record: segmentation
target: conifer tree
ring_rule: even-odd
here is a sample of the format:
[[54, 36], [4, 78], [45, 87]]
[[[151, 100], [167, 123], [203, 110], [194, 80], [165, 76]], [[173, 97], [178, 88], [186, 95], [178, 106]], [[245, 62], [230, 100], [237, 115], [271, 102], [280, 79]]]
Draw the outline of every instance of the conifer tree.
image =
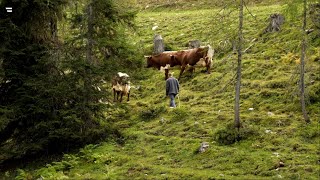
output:
[[[72, 147], [76, 147], [101, 140], [114, 132], [104, 114], [104, 110], [111, 107], [100, 102], [106, 98], [107, 93], [102, 87], [102, 82], [110, 75], [108, 70], [117, 69], [106, 63], [110, 59], [116, 59], [114, 65], [129, 62], [136, 67], [140, 62], [134, 58], [130, 59], [132, 47], [129, 46], [125, 37], [125, 24], [130, 24], [134, 17], [134, 12], [118, 8], [113, 0], [97, 0], [91, 1], [92, 9], [90, 36], [88, 36], [87, 13], [79, 11], [73, 19], [74, 29], [59, 33], [59, 21], [64, 13], [63, 8], [69, 2], [65, 0], [18, 1], [14, 2], [3, 0], [0, 5], [1, 10], [8, 6], [12, 6], [15, 13], [10, 14], [0, 11], [0, 40], [5, 43], [0, 44], [1, 75], [0, 90], [0, 149], [1, 155], [0, 163], [5, 159], [21, 157], [25, 155], [36, 154], [40, 152], [55, 152], [67, 150]], [[89, 5], [88, 1], [79, 1], [79, 8]], [[87, 39], [91, 40], [90, 47], [83, 43]], [[110, 52], [108, 56], [102, 55], [106, 48]], [[70, 19], [64, 19], [68, 25]], [[90, 49], [90, 56], [86, 56]]]

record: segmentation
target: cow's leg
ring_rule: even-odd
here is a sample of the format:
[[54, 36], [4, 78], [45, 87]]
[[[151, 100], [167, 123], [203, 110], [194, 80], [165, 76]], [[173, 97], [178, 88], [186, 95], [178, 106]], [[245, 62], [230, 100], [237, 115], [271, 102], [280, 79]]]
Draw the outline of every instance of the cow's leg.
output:
[[169, 71], [169, 69], [165, 69], [165, 80], [167, 80], [169, 76], [168, 77]]
[[211, 69], [209, 64], [207, 67], [207, 74], [211, 74]]
[[127, 101], [131, 100], [129, 98], [130, 94], [130, 90], [127, 95]]
[[120, 98], [120, 102], [122, 102], [123, 95], [123, 91], [122, 93], [121, 91], [120, 96], [121, 94]]
[[193, 69], [191, 69], [191, 73], [195, 73], [195, 65], [190, 67]]
[[210, 74], [211, 72], [211, 62], [207, 56], [206, 59], [207, 73]]
[[192, 66], [191, 77], [193, 78], [195, 71], [195, 66], [196, 65]]
[[113, 89], [114, 99], [113, 101], [115, 102], [116, 100], [116, 91], [117, 90]]
[[118, 102], [120, 91], [117, 91], [117, 99], [116, 99]]
[[181, 68], [180, 74], [178, 79], [180, 80], [181, 77], [186, 67], [186, 65], [182, 65]]

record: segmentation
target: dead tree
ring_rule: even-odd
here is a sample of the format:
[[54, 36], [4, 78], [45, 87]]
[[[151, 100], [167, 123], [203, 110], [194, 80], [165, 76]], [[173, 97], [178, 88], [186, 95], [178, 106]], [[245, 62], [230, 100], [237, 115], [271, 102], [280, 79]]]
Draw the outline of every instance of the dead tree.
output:
[[158, 35], [158, 34], [154, 36], [154, 49], [153, 54], [159, 54], [163, 52], [164, 52], [164, 42], [162, 37], [160, 36], [162, 35]]
[[273, 32], [280, 31], [281, 29], [281, 25], [284, 23], [285, 19], [283, 15], [279, 14], [271, 14], [269, 20], [270, 22], [266, 29], [265, 28], [264, 33]]
[[240, 120], [240, 97], [241, 79], [241, 69], [242, 53], [243, 35], [242, 30], [243, 32], [243, 12], [244, 0], [242, 0], [240, 1], [239, 14], [239, 20], [238, 39], [238, 58], [236, 78], [235, 95], [235, 126], [239, 131], [240, 125], [241, 127]]
[[306, 29], [306, 9], [307, 4], [306, 0], [304, 0], [304, 7], [303, 18], [302, 37], [301, 53], [300, 64], [300, 100], [303, 116], [306, 122], [306, 123], [310, 123], [310, 119], [309, 118], [306, 110], [305, 95], [305, 84], [304, 80], [305, 70], [305, 63], [307, 44], [306, 39], [307, 39], [305, 31]]
[[201, 42], [198, 40], [193, 40], [189, 41], [188, 45], [189, 49], [197, 48], [200, 47]]

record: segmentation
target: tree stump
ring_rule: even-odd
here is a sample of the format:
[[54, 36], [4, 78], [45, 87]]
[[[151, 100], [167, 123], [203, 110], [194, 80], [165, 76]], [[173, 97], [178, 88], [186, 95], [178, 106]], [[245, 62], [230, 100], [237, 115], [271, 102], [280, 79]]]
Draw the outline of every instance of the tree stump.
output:
[[159, 54], [163, 52], [164, 52], [164, 42], [161, 36], [161, 35], [156, 34], [154, 37], [154, 49], [153, 53], [155, 54]]
[[189, 49], [197, 48], [200, 47], [201, 42], [198, 40], [193, 40], [189, 41], [188, 45]]
[[283, 15], [279, 14], [271, 14], [269, 20], [270, 22], [266, 29], [265, 28], [264, 33], [270, 32], [274, 32], [282, 30], [280, 26], [284, 23], [285, 19]]

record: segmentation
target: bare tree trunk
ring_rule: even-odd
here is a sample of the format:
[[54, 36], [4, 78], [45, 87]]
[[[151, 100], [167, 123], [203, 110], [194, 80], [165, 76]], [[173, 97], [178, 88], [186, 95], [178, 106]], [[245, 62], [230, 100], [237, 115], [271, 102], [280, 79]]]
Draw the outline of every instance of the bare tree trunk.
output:
[[243, 39], [242, 35], [243, 23], [243, 0], [240, 0], [239, 15], [239, 21], [238, 40], [238, 58], [237, 73], [237, 77], [235, 91], [236, 91], [235, 94], [235, 127], [239, 129], [241, 125], [240, 124], [240, 96], [241, 78], [241, 70], [242, 52], [242, 44]]
[[50, 24], [51, 36], [53, 40], [53, 41], [57, 42], [57, 36], [58, 32], [57, 23], [57, 19], [54, 17], [52, 17], [51, 21], [50, 19]]
[[305, 69], [306, 48], [307, 48], [306, 35], [305, 31], [306, 29], [306, 9], [307, 4], [306, 0], [304, 0], [304, 7], [303, 18], [302, 37], [301, 53], [300, 64], [300, 100], [303, 116], [306, 122], [306, 123], [310, 123], [310, 119], [309, 118], [306, 110], [305, 99], [305, 85], [304, 81]]

